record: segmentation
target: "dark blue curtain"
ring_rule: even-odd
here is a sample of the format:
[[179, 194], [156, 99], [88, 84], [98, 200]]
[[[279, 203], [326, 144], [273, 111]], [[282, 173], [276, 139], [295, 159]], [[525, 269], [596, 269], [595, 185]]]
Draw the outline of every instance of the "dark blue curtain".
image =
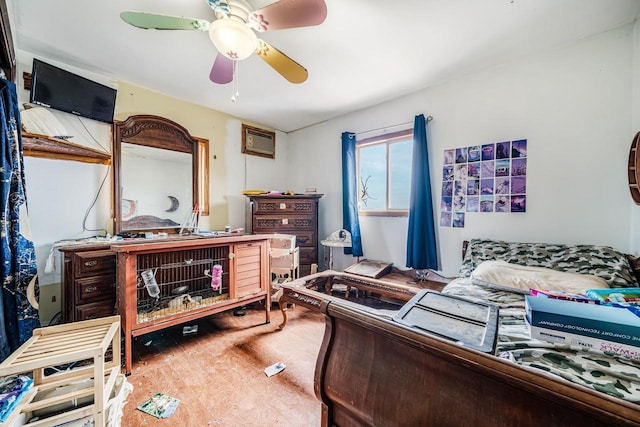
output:
[[420, 114], [414, 119], [413, 152], [411, 187], [408, 229], [406, 267], [417, 269], [437, 269], [438, 265], [432, 197], [430, 178], [429, 160], [427, 147], [426, 122], [424, 115]]
[[30, 239], [30, 227], [28, 222], [23, 161], [23, 149], [20, 131], [19, 114], [15, 83], [0, 79], [0, 138], [2, 138], [2, 187], [1, 194], [3, 205], [2, 218], [2, 286], [0, 311], [0, 360], [4, 360], [12, 352], [32, 336], [33, 329], [40, 326], [37, 305], [38, 294], [37, 273], [34, 244]]
[[363, 256], [360, 229], [358, 215], [358, 191], [356, 167], [356, 138], [355, 133], [342, 132], [342, 172], [343, 194], [343, 228], [347, 230], [351, 233], [352, 243], [352, 247], [343, 249], [345, 254], [351, 254], [355, 257]]

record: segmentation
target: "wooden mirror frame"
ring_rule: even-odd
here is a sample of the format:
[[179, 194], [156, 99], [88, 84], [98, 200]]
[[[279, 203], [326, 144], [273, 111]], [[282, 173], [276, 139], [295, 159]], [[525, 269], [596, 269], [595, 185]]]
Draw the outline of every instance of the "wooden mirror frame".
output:
[[635, 136], [632, 142], [629, 154], [628, 171], [629, 188], [631, 193], [632, 198], [637, 205], [640, 205], [640, 131]]
[[[122, 225], [121, 162], [121, 142], [191, 154], [192, 158], [192, 203], [197, 203], [199, 199], [199, 139], [193, 136], [182, 126], [168, 119], [152, 115], [134, 115], [123, 121], [114, 121], [113, 128], [113, 163], [114, 169], [113, 178], [114, 234], [123, 232]], [[152, 232], [161, 231], [169, 233], [179, 233], [179, 227], [174, 228], [152, 229], [144, 229], [145, 232]], [[127, 229], [126, 232], [136, 232], [137, 230]]]

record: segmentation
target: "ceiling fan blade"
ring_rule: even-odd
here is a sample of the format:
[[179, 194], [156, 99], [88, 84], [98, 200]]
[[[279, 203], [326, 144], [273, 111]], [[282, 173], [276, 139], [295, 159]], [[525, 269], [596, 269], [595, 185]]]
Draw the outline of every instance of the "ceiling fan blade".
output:
[[230, 83], [233, 79], [233, 73], [234, 61], [218, 53], [215, 60], [210, 73], [209, 77], [212, 82], [220, 84], [225, 84]]
[[257, 10], [250, 14], [249, 19], [249, 24], [256, 30], [261, 32], [273, 30], [319, 25], [325, 20], [327, 13], [327, 8], [324, 0], [281, 0], [277, 2]]
[[189, 18], [132, 11], [123, 11], [120, 15], [121, 19], [127, 23], [136, 27], [146, 29], [171, 30], [200, 30], [207, 31], [209, 26], [209, 22], [205, 20]]
[[256, 50], [256, 54], [291, 83], [302, 83], [307, 79], [308, 73], [306, 69], [283, 53], [262, 40], [258, 39], [259, 48]]

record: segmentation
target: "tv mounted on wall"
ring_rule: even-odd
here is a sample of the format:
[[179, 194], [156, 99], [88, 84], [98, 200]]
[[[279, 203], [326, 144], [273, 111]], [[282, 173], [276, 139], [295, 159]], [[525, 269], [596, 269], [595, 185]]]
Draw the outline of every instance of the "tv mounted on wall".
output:
[[30, 95], [30, 102], [36, 104], [99, 121], [112, 124], [117, 90], [46, 63], [37, 59], [33, 59], [32, 80]]

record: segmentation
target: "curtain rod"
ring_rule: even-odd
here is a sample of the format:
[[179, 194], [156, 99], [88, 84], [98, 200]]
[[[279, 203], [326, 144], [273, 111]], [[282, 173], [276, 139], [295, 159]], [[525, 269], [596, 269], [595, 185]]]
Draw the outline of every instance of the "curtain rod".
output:
[[[368, 133], [397, 127], [411, 124], [415, 123], [412, 121], [410, 122], [402, 123], [389, 126], [387, 126], [375, 129], [368, 130], [356, 133], [356, 137], [357, 136]], [[425, 119], [426, 123], [428, 123], [433, 120], [433, 116], [427, 116]]]

